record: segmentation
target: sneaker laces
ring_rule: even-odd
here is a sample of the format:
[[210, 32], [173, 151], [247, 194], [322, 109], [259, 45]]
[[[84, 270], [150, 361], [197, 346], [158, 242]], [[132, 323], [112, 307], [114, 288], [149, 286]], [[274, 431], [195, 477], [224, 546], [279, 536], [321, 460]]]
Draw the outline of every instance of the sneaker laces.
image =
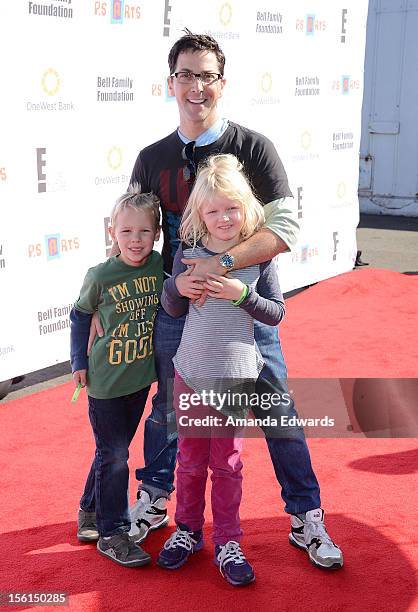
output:
[[177, 529], [167, 541], [164, 545], [164, 549], [168, 550], [173, 549], [177, 547], [181, 547], [188, 551], [192, 551], [194, 545], [197, 544], [197, 539], [192, 537], [192, 532], [185, 531]]
[[236, 565], [240, 565], [245, 563], [246, 559], [242, 551], [238, 542], [234, 541], [230, 541], [223, 545], [222, 544], [220, 551], [217, 556], [217, 559], [219, 563], [219, 568], [222, 575], [224, 577], [223, 568], [224, 566], [232, 561]]
[[310, 531], [310, 535], [314, 538], [318, 538], [321, 544], [326, 544], [335, 546], [326, 529], [324, 522], [316, 522], [306, 521], [309, 525]]

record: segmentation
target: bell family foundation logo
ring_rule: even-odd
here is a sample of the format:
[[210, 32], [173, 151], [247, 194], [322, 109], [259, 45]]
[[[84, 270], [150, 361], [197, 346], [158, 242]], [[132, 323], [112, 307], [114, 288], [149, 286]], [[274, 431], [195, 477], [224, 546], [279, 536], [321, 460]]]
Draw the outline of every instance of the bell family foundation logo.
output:
[[319, 76], [315, 75], [301, 75], [295, 77], [295, 86], [294, 95], [298, 97], [319, 96], [321, 92], [320, 87], [320, 80]]
[[111, 0], [107, 1], [95, 0], [93, 3], [93, 13], [95, 17], [109, 18], [111, 24], [122, 24], [129, 21], [133, 22], [139, 20], [141, 17], [141, 9], [139, 4], [135, 2], [127, 2], [124, 0]]
[[67, 19], [73, 19], [73, 7], [72, 9], [73, 0], [51, 0], [42, 2], [38, 0], [38, 2], [27, 1], [28, 13], [30, 16], [43, 17], [51, 17]]
[[262, 34], [260, 35], [268, 34], [266, 35], [272, 34], [279, 35], [283, 33], [283, 15], [279, 12], [271, 12], [267, 10], [261, 10], [257, 11], [256, 18], [256, 26], [255, 30], [257, 34]]
[[97, 76], [97, 84], [96, 101], [100, 103], [107, 102], [134, 102], [134, 80], [128, 76], [121, 77], [113, 75], [108, 75], [106, 76]]
[[338, 131], [332, 133], [332, 151], [338, 152], [353, 149], [354, 145], [354, 136], [353, 132], [349, 131], [345, 132], [346, 131]]
[[42, 311], [37, 311], [37, 319], [39, 335], [43, 336], [48, 335], [60, 330], [70, 328], [70, 322], [69, 315], [72, 308], [72, 304], [65, 304], [57, 306], [53, 305]]

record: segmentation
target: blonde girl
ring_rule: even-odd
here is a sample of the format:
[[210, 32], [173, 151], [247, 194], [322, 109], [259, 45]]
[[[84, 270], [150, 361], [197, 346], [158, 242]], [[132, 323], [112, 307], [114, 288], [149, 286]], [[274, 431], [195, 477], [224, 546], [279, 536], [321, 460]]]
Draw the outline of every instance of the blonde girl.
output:
[[[232, 428], [225, 430], [225, 415], [231, 414], [236, 406], [230, 402], [230, 388], [243, 388], [243, 381], [256, 381], [264, 363], [254, 340], [254, 319], [275, 327], [283, 317], [284, 306], [274, 263], [270, 261], [238, 270], [233, 270], [233, 259], [227, 251], [249, 237], [264, 224], [263, 208], [256, 199], [236, 157], [232, 155], [218, 155], [212, 157], [200, 168], [183, 216], [180, 231], [181, 242], [175, 257], [172, 277], [165, 282], [161, 302], [167, 313], [175, 318], [187, 314], [181, 342], [173, 361], [175, 367], [174, 396], [179, 433], [178, 444], [176, 531], [165, 544], [158, 558], [158, 565], [168, 569], [176, 569], [186, 563], [191, 554], [202, 548], [206, 481], [209, 466], [212, 472], [213, 541], [215, 546], [215, 561], [225, 579], [234, 586], [249, 584], [255, 579], [253, 569], [239, 546], [242, 536], [239, 515], [242, 487], [241, 437]], [[184, 261], [217, 255], [226, 269], [226, 276], [209, 274], [207, 279], [195, 280]], [[204, 303], [198, 303], [192, 298], [201, 296], [202, 284], [207, 294]]]

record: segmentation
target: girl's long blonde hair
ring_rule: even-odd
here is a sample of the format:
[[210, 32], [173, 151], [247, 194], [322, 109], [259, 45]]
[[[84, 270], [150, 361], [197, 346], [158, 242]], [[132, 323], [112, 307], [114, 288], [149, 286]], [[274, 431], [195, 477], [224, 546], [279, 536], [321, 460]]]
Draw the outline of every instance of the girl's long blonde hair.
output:
[[204, 164], [199, 167], [196, 180], [184, 211], [179, 231], [180, 239], [190, 246], [195, 247], [198, 241], [208, 235], [207, 228], [201, 218], [200, 211], [203, 204], [210, 202], [213, 197], [220, 194], [231, 200], [242, 204], [244, 222], [241, 232], [242, 240], [246, 240], [264, 224], [264, 214], [263, 207], [253, 194], [251, 187], [242, 170], [242, 165], [233, 154], [220, 154], [208, 158]]

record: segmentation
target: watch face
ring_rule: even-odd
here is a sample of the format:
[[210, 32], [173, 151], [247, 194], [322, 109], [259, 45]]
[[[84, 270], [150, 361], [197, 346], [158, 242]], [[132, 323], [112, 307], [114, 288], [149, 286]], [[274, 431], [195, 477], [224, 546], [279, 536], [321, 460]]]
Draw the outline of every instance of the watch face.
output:
[[221, 265], [228, 269], [233, 268], [234, 264], [234, 260], [233, 256], [228, 253], [226, 253], [220, 257], [220, 261]]

